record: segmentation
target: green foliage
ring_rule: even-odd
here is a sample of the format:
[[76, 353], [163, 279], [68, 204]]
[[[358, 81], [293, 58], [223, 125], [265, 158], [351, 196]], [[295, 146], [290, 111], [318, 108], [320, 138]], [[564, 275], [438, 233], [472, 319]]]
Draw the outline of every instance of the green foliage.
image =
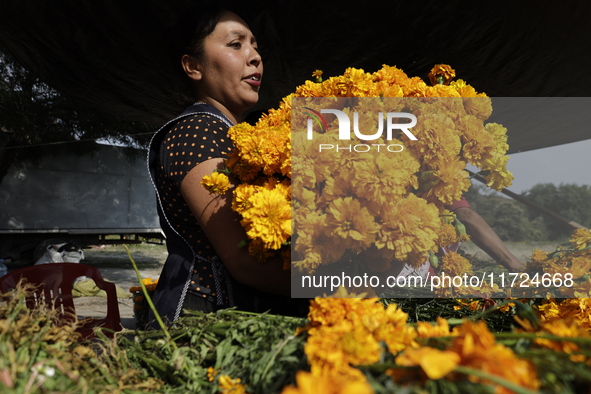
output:
[[[574, 221], [586, 227], [591, 227], [591, 186], [587, 185], [565, 184], [556, 185], [546, 183], [536, 185], [523, 194], [528, 198], [562, 216], [569, 220]], [[559, 240], [567, 238], [572, 234], [573, 228], [563, 223], [557, 221], [530, 208], [529, 213], [529, 218], [544, 223], [548, 231], [549, 240]]]
[[[153, 376], [168, 383], [162, 390], [173, 392], [218, 392], [217, 380], [221, 374], [240, 379], [250, 393], [269, 393], [280, 392], [283, 387], [289, 384], [295, 385], [295, 375], [298, 370], [307, 369], [307, 364], [303, 349], [306, 339], [305, 335], [295, 336], [296, 327], [305, 325], [306, 319], [242, 312], [230, 309], [208, 314], [192, 310], [176, 322], [170, 333], [174, 340], [176, 349], [167, 344], [163, 331], [138, 332], [133, 341], [123, 337], [120, 344], [125, 349], [130, 360], [139, 368], [144, 368]], [[214, 369], [216, 378], [210, 380], [207, 372], [210, 367]]]
[[[574, 228], [539, 211], [515, 201], [501, 196], [481, 185], [473, 185], [465, 195], [474, 210], [480, 214], [496, 232], [503, 241], [552, 241], [569, 239]], [[569, 220], [576, 222], [586, 227], [591, 227], [591, 186], [586, 185], [562, 184], [558, 186], [548, 183], [542, 183], [536, 185], [521, 195]]]
[[529, 218], [527, 209], [519, 202], [498, 195], [493, 191], [479, 185], [472, 185], [466, 194], [466, 198], [476, 212], [480, 214], [483, 218], [499, 236], [504, 241], [512, 241], [516, 242], [527, 241], [541, 241], [547, 239], [547, 230], [545, 225], [540, 219], [534, 218]]

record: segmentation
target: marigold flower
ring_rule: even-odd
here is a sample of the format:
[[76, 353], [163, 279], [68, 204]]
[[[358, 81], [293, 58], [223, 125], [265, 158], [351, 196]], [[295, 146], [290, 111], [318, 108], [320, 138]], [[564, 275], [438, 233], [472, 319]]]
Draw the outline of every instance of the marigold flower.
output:
[[246, 387], [241, 384], [241, 379], [238, 378], [234, 379], [227, 375], [219, 375], [219, 389], [221, 394], [246, 394]]
[[207, 175], [202, 178], [201, 183], [202, 186], [211, 193], [216, 194], [224, 194], [228, 190], [230, 186], [230, 182], [228, 177], [225, 173], [215, 172], [210, 175]]
[[591, 230], [582, 228], [580, 229], [576, 229], [571, 237], [570, 241], [573, 245], [576, 250], [580, 250], [589, 247], [591, 244]]
[[298, 371], [296, 375], [296, 381], [297, 387], [288, 386], [283, 389], [282, 394], [371, 394], [374, 392], [370, 385], [366, 379], [347, 380], [333, 375], [317, 375], [304, 371]]
[[434, 246], [440, 222], [437, 208], [434, 204], [429, 204], [424, 200], [410, 193], [406, 198], [390, 203], [382, 216], [382, 225], [375, 244], [378, 248], [387, 248], [395, 252], [396, 259], [403, 261], [411, 258], [413, 264], [419, 264], [424, 261], [426, 254]]
[[350, 248], [354, 250], [362, 250], [369, 247], [375, 238], [378, 228], [374, 218], [369, 212], [367, 208], [361, 206], [359, 200], [349, 197], [337, 199], [330, 204], [327, 209], [327, 221], [328, 231], [336, 238], [340, 238], [350, 243]]
[[464, 257], [455, 252], [448, 252], [442, 259], [441, 271], [450, 276], [461, 276], [466, 273], [472, 273], [472, 266], [470, 262]]
[[396, 364], [402, 366], [420, 366], [429, 379], [439, 379], [443, 377], [453, 370], [460, 363], [460, 357], [457, 353], [450, 351], [444, 351], [426, 346], [416, 349], [407, 349], [402, 354], [397, 356], [395, 360]]
[[458, 239], [455, 227], [451, 224], [443, 223], [440, 228], [438, 232], [438, 237], [436, 243], [438, 247], [443, 247], [454, 244]]
[[419, 338], [429, 338], [434, 337], [447, 336], [451, 335], [449, 325], [446, 319], [437, 316], [436, 325], [434, 325], [429, 322], [417, 322], [417, 326], [416, 330]]
[[443, 84], [448, 85], [451, 81], [456, 75], [455, 71], [448, 65], [443, 64], [435, 65], [428, 75], [431, 83], [434, 86], [438, 84]]
[[251, 239], [260, 239], [266, 248], [273, 249], [279, 249], [282, 243], [286, 242], [291, 235], [291, 209], [290, 205], [281, 192], [275, 189], [269, 190], [262, 188], [255, 193], [249, 198], [250, 208], [242, 213], [243, 217], [242, 223]]
[[[457, 336], [452, 342], [452, 346], [448, 350], [455, 352], [460, 356], [459, 365], [463, 365], [478, 369], [501, 377], [524, 387], [536, 390], [540, 385], [534, 365], [526, 360], [519, 359], [512, 350], [501, 344], [496, 343], [495, 339], [488, 329], [484, 321], [476, 322], [466, 321], [460, 326], [453, 329]], [[470, 381], [485, 383], [495, 386], [495, 393], [510, 393], [508, 390], [482, 378], [469, 376]]]
[[[571, 338], [591, 338], [588, 328], [583, 327], [578, 324], [575, 317], [559, 318], [548, 320], [542, 322], [539, 329], [535, 330], [528, 322], [515, 316], [515, 320], [527, 331], [534, 332], [541, 334], [548, 334], [560, 337]], [[573, 342], [566, 340], [552, 340], [544, 338], [537, 338], [533, 340], [535, 344], [541, 347], [556, 350], [554, 351], [570, 354], [577, 353], [581, 350], [579, 345]], [[585, 362], [588, 358], [584, 355], [580, 355], [574, 354], [570, 357], [573, 362]]]

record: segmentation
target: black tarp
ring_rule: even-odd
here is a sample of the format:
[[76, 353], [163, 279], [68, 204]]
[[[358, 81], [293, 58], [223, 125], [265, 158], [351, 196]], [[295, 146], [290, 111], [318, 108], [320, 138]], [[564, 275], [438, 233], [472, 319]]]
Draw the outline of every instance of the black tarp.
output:
[[[570, 0], [512, 1], [473, 1], [409, 0], [349, 2], [339, 1], [285, 1], [227, 1], [236, 11], [250, 16], [258, 36], [265, 64], [265, 73], [258, 111], [273, 107], [316, 69], [323, 69], [326, 76], [341, 74], [347, 66], [359, 67], [371, 72], [386, 64], [399, 66], [410, 75], [424, 78], [435, 63], [446, 63], [455, 68], [459, 77], [490, 96], [507, 97], [587, 97], [591, 91], [591, 2]], [[167, 55], [165, 33], [185, 10], [188, 2], [177, 0], [128, 1], [114, 0], [41, 1], [37, 0], [0, 0], [0, 49], [10, 53], [24, 65], [61, 92], [99, 110], [131, 119], [160, 124], [174, 115], [179, 109], [170, 98], [176, 85]], [[537, 128], [508, 130], [511, 152], [523, 151], [591, 138], [591, 132], [585, 127], [575, 127], [541, 135]]]

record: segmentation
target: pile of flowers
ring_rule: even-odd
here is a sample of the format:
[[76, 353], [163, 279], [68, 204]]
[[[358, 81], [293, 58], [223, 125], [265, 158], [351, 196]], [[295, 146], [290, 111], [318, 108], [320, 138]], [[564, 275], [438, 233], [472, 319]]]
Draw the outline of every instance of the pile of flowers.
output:
[[580, 298], [591, 297], [591, 230], [583, 228], [574, 231], [568, 243], [557, 247], [555, 251], [549, 253], [538, 249], [534, 250], [531, 258], [526, 267], [527, 279], [533, 289], [540, 288], [557, 298], [572, 297]]
[[[541, 386], [533, 362], [519, 357], [508, 347], [498, 342], [484, 321], [465, 321], [451, 330], [448, 320], [439, 317], [435, 323], [419, 322], [415, 325], [408, 324], [408, 315], [395, 304], [389, 304], [386, 308], [374, 298], [325, 298], [312, 300], [309, 316], [309, 322], [305, 329], [309, 336], [304, 349], [311, 368], [309, 372], [300, 371], [297, 377], [298, 387], [312, 387], [323, 384], [334, 389], [323, 392], [342, 392], [335, 388], [355, 387], [358, 393], [372, 393], [373, 389], [367, 379], [367, 374], [362, 372], [363, 367], [379, 364], [384, 364], [384, 360], [392, 360], [384, 373], [399, 384], [423, 384], [428, 380], [446, 379], [452, 381], [465, 380], [466, 374], [470, 382], [496, 386], [496, 392], [513, 392], [507, 388], [517, 387], [535, 390]], [[287, 387], [282, 393], [307, 393], [308, 391]]]
[[[372, 74], [350, 67], [343, 75], [322, 80], [320, 71], [315, 72], [316, 81], [308, 81], [282, 100], [278, 109], [272, 109], [254, 125], [243, 123], [232, 127], [228, 132], [236, 148], [226, 163], [230, 172], [241, 180], [233, 194], [233, 209], [242, 215], [242, 224], [247, 233], [250, 253], [263, 261], [281, 250], [287, 268], [292, 260], [295, 266], [308, 272], [346, 258], [348, 252], [372, 262], [371, 270], [387, 270], [391, 261], [405, 262], [417, 267], [440, 246], [455, 242], [459, 234], [454, 227], [458, 220], [444, 207], [460, 199], [471, 183], [465, 169], [467, 162], [480, 168], [490, 187], [499, 190], [510, 185], [513, 178], [506, 168], [507, 157], [506, 129], [499, 124], [485, 123], [492, 112], [491, 99], [461, 80], [452, 81], [456, 72], [446, 65], [438, 65], [430, 72], [432, 87], [419, 78], [409, 77], [397, 67], [385, 66]], [[412, 130], [417, 139], [402, 143], [403, 136], [393, 136], [387, 141], [381, 137], [372, 143], [404, 144], [404, 151], [394, 154], [380, 154], [375, 151], [359, 155], [319, 152], [306, 141], [306, 118], [301, 116], [302, 108], [311, 109], [324, 106], [350, 113], [359, 112], [359, 119], [371, 119], [361, 126], [375, 130], [375, 112], [405, 110], [420, 115], [419, 122]], [[212, 192], [225, 192], [229, 183], [225, 173], [215, 173], [204, 178], [202, 184]], [[316, 142], [334, 144], [337, 137], [325, 128]], [[297, 236], [292, 239], [292, 220], [296, 221]], [[374, 98], [361, 101], [342, 99], [347, 98]], [[329, 128], [336, 126], [335, 119], [325, 125]]]

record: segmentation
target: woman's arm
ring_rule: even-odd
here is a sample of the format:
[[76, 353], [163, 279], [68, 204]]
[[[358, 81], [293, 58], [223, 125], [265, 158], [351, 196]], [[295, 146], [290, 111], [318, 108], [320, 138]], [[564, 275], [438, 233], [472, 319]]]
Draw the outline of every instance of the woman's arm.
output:
[[209, 175], [215, 170], [223, 167], [224, 158], [214, 158], [203, 162], [192, 169], [185, 177], [181, 185], [181, 193], [195, 217], [230, 274], [240, 283], [262, 291], [288, 296], [291, 294], [290, 280], [291, 276], [290, 270], [284, 270], [280, 258], [271, 259], [265, 262], [261, 262], [250, 256], [246, 247], [239, 248], [238, 244], [242, 241], [247, 239], [246, 233], [240, 223], [240, 215], [231, 209], [232, 193], [232, 188], [224, 195], [212, 194], [201, 185], [202, 176]]
[[461, 207], [454, 210], [454, 212], [458, 218], [466, 227], [466, 231], [470, 236], [472, 241], [489, 255], [512, 272], [521, 272], [525, 268], [525, 264], [519, 261], [507, 248], [503, 242], [483, 218], [477, 213], [469, 207]]

